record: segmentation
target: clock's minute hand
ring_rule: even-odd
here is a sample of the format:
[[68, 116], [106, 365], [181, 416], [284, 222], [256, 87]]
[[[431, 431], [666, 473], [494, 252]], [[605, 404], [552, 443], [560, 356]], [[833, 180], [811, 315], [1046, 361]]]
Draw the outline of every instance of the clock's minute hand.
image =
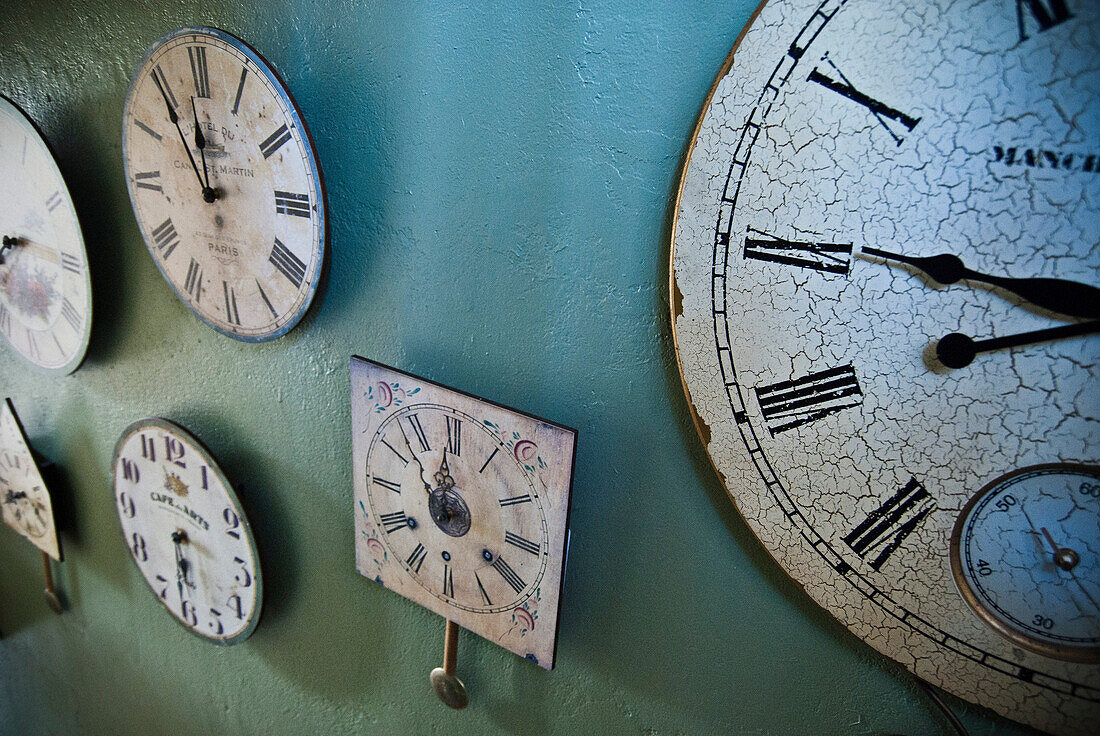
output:
[[971, 363], [977, 353], [1015, 347], [1100, 332], [1100, 319], [1061, 326], [1031, 331], [976, 341], [966, 335], [959, 333], [950, 333], [939, 340], [935, 347], [937, 358], [948, 368], [962, 368]]
[[180, 127], [178, 116], [167, 96], [159, 80], [155, 74], [153, 78], [157, 88], [165, 103], [169, 118], [176, 128], [182, 143], [199, 183], [201, 189], [203, 185], [202, 177], [199, 173], [197, 165]]
[[194, 100], [194, 96], [191, 97], [195, 128], [195, 142], [200, 154], [203, 166], [203, 172], [205, 180], [202, 190], [203, 199], [208, 203], [213, 203], [216, 199], [216, 193], [214, 189], [209, 186], [209, 175], [204, 152], [206, 145], [205, 138], [202, 132], [198, 118]]
[[918, 269], [940, 284], [949, 285], [965, 279], [992, 285], [1014, 294], [1041, 308], [1074, 317], [1093, 319], [1100, 318], [1100, 288], [1074, 281], [1050, 278], [1014, 278], [980, 273], [967, 268], [957, 256], [950, 254], [943, 254], [927, 257], [916, 257], [873, 248], [863, 247], [860, 253], [907, 264]]

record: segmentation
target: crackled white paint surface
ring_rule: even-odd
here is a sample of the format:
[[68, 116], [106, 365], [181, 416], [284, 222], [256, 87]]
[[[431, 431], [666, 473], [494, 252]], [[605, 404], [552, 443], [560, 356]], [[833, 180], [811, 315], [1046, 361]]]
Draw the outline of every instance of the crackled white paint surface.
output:
[[[1094, 150], [1100, 110], [1094, 91], [1100, 67], [1100, 6], [1072, 3], [1072, 16], [1042, 31], [1025, 7], [1022, 30], [1011, 2], [929, 3], [794, 0], [767, 4], [743, 38], [707, 109], [687, 168], [674, 236], [674, 328], [688, 396], [709, 433], [708, 452], [742, 514], [770, 552], [813, 598], [865, 640], [921, 677], [1013, 718], [1057, 732], [1083, 731], [1100, 716], [1100, 671], [1021, 650], [980, 620], [959, 596], [948, 561], [949, 537], [959, 510], [981, 487], [1009, 470], [1042, 463], [1096, 463], [1100, 436], [1096, 426], [1100, 381], [1096, 337], [1082, 337], [981, 354], [967, 367], [953, 371], [937, 363], [931, 346], [951, 331], [981, 339], [1060, 325], [1063, 319], [967, 281], [943, 288], [902, 266], [861, 252], [870, 247], [922, 257], [951, 252], [980, 273], [1095, 282], [1100, 262], [1100, 179]], [[760, 254], [807, 257], [807, 251], [774, 249], [777, 240], [842, 246], [808, 255], [817, 263], [840, 264], [834, 272], [759, 258]], [[857, 528], [879, 508], [900, 513], [862, 546]], [[854, 88], [867, 97], [840, 94], [838, 87]], [[772, 403], [779, 396], [806, 405]]]

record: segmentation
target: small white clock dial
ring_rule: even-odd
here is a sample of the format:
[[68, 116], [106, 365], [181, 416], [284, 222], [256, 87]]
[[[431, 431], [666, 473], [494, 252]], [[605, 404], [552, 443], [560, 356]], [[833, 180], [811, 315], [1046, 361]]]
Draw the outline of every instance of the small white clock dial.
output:
[[151, 46], [136, 73], [126, 99], [123, 123], [123, 156], [131, 202], [150, 255], [182, 301], [207, 324], [227, 336], [246, 341], [270, 340], [285, 334], [303, 317], [313, 299], [322, 271], [327, 237], [324, 186], [307, 128], [287, 90], [267, 63], [248, 45], [229, 34], [212, 28], [182, 28], [165, 35]]
[[218, 644], [235, 644], [250, 635], [258, 622], [262, 601], [262, 586], [259, 561], [248, 521], [231, 487], [209, 452], [186, 430], [164, 419], [139, 420], [125, 430], [117, 445], [113, 472], [116, 507], [126, 545], [146, 582], [160, 602], [180, 624], [192, 632]]
[[29, 540], [36, 546], [55, 560], [61, 561], [61, 551], [55, 524], [50, 496], [10, 399], [6, 399], [0, 406], [0, 509], [4, 522]]
[[959, 515], [951, 541], [951, 565], [964, 598], [985, 621], [1015, 643], [1055, 658], [1086, 662], [1100, 662], [1100, 467], [1057, 464], [1023, 468], [995, 480], [971, 499]]
[[5, 204], [0, 210], [0, 332], [20, 355], [45, 373], [67, 374], [73, 372], [83, 360], [89, 341], [92, 309], [90, 276], [82, 233], [70, 195], [49, 146], [26, 114], [10, 101], [0, 95], [0, 200]]
[[360, 572], [420, 604], [548, 669], [553, 665], [575, 435], [569, 430], [359, 358], [351, 359], [355, 470], [357, 568]]

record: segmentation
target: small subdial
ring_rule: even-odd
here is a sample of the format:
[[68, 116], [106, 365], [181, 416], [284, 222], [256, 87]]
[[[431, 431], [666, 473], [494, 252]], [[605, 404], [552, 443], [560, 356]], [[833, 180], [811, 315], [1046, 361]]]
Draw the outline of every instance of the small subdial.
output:
[[1017, 645], [1050, 657], [1079, 662], [1100, 662], [1100, 487], [1100, 467], [1066, 464], [1024, 467], [1000, 477], [978, 492], [960, 512], [951, 541], [951, 567], [962, 595], [983, 621]]

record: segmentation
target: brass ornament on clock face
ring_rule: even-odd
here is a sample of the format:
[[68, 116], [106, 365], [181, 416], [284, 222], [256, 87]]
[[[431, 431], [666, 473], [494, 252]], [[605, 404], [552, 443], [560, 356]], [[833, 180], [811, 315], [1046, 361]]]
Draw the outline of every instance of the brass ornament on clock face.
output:
[[91, 284], [83, 236], [71, 198], [51, 150], [28, 116], [12, 102], [0, 95], [0, 199], [4, 204], [0, 211], [0, 331], [18, 354], [44, 373], [70, 374], [81, 364], [88, 346], [92, 315]]
[[684, 386], [707, 451], [744, 519], [775, 559], [815, 600], [861, 638], [931, 683], [1015, 719], [1058, 733], [1083, 732], [1100, 720], [1100, 671], [1093, 663], [1100, 634], [1100, 579], [1093, 573], [1100, 548], [1099, 495], [1078, 469], [1094, 474], [1098, 459], [1100, 272], [1100, 102], [1093, 82], [1100, 74], [1100, 4], [1066, 0], [927, 2], [919, 12], [904, 0], [772, 0], [762, 5], [727, 60], [702, 114], [681, 181], [670, 266], [673, 329]]
[[113, 477], [116, 510], [128, 551], [157, 600], [185, 629], [215, 644], [228, 645], [240, 642], [252, 633], [258, 622], [262, 604], [262, 581], [259, 559], [248, 521], [231, 485], [208, 450], [184, 428], [161, 418], [148, 418], [134, 423], [124, 431], [116, 446]]
[[366, 576], [461, 625], [548, 669], [553, 667], [575, 434], [567, 429], [360, 358], [351, 359], [357, 569]]
[[270, 340], [285, 334], [304, 316], [314, 296], [322, 272], [327, 240], [327, 211], [322, 177], [307, 128], [294, 102], [273, 69], [247, 43], [214, 28], [180, 28], [153, 43], [135, 74], [126, 100], [123, 123], [123, 153], [129, 194], [141, 231], [154, 262], [180, 298], [203, 321], [225, 335], [244, 341]]

